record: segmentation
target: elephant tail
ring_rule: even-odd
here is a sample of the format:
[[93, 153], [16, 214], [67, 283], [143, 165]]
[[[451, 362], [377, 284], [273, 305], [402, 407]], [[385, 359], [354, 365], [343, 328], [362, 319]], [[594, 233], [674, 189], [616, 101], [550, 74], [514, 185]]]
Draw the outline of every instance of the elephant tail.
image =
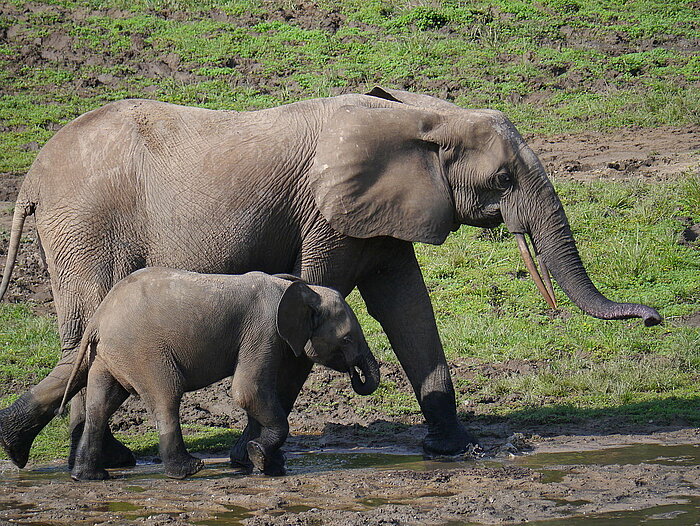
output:
[[56, 416], [62, 416], [65, 411], [65, 407], [68, 400], [72, 395], [70, 394], [74, 381], [89, 349], [93, 350], [99, 339], [97, 328], [88, 326], [84, 334], [79, 348], [76, 354], [72, 369], [69, 377], [67, 381], [61, 404], [55, 412]]
[[0, 288], [0, 300], [2, 299], [7, 290], [11, 276], [16, 260], [19, 249], [23, 227], [26, 217], [34, 213], [35, 205], [25, 202], [23, 204], [20, 197], [15, 206], [5, 267]]

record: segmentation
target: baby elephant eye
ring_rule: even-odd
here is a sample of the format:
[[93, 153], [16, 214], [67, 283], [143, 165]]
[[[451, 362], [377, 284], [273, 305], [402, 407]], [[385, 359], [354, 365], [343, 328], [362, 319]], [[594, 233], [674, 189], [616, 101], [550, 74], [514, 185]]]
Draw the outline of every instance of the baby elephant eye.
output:
[[352, 344], [353, 342], [353, 338], [350, 336], [348, 335], [342, 338], [344, 339], [342, 340], [344, 344]]
[[514, 180], [512, 175], [508, 171], [502, 170], [504, 171], [499, 171], [496, 175], [496, 179], [498, 187], [505, 189], [510, 187], [514, 184]]

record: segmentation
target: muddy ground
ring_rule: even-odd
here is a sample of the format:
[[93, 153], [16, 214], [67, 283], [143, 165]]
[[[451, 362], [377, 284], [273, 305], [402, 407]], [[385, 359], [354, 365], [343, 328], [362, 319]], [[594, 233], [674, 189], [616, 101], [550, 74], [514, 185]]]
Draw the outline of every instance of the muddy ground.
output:
[[[0, 463], [0, 523], [185, 525], [190, 524], [488, 524], [549, 520], [546, 524], [608, 524], [607, 520], [636, 525], [645, 517], [657, 524], [700, 524], [700, 431], [679, 426], [672, 427], [623, 425], [613, 419], [515, 429], [509, 421], [479, 417], [479, 404], [461, 408], [460, 416], [482, 442], [476, 457], [438, 463], [420, 458], [420, 441], [425, 432], [420, 413], [393, 416], [353, 395], [344, 376], [316, 367], [290, 418], [292, 436], [286, 446], [290, 473], [282, 478], [235, 475], [227, 466], [224, 452], [213, 452], [205, 470], [188, 481], [172, 481], [161, 477], [159, 464], [145, 463], [132, 470], [114, 471], [114, 481], [76, 484], [70, 480], [64, 463], [17, 470], [6, 461]], [[589, 134], [529, 139], [552, 175], [581, 178], [638, 178], [661, 181], [698, 168], [700, 161], [700, 130], [688, 128], [619, 131], [612, 135]], [[34, 242], [35, 236], [30, 219], [8, 297], [9, 301], [29, 301], [40, 314], [53, 315], [51, 296]], [[243, 414], [232, 408], [224, 382], [187, 396], [181, 411], [185, 423], [242, 428]], [[451, 364], [453, 376], [496, 375], [527, 371], [528, 363], [480, 364], [465, 359]], [[131, 399], [112, 421], [115, 430], [143, 431], [152, 429], [140, 400]], [[0, 176], [1, 228], [9, 228], [11, 204], [22, 177]], [[395, 364], [383, 363], [382, 376], [410, 392], [403, 373]], [[685, 322], [698, 324], [699, 315]]]

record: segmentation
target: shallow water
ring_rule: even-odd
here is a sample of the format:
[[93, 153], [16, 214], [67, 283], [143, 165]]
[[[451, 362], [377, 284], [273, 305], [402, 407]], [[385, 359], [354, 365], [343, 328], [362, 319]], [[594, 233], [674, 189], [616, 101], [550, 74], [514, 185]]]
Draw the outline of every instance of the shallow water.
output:
[[[666, 466], [695, 466], [700, 464], [700, 445], [635, 444], [627, 446], [585, 451], [542, 453], [518, 456], [509, 459], [457, 460], [438, 461], [424, 460], [422, 456], [391, 449], [366, 449], [322, 450], [304, 453], [287, 454], [288, 473], [292, 475], [361, 469], [426, 471], [478, 465], [487, 469], [508, 466], [526, 467], [542, 474], [541, 483], [560, 482], [565, 475], [569, 466], [660, 464]], [[552, 500], [570, 512], [571, 517], [527, 523], [546, 526], [574, 525], [601, 526], [607, 525], [622, 526], [642, 524], [682, 526], [700, 524], [700, 497], [678, 495], [678, 504], [652, 505], [644, 510], [622, 511], [583, 515], [576, 509], [589, 503], [584, 500]], [[161, 464], [145, 463], [130, 469], [110, 471], [114, 478], [113, 483], [134, 496], [133, 503], [128, 498], [89, 507], [90, 511], [110, 513], [130, 520], [160, 513], [172, 513], [172, 509], [146, 510], [139, 503], [138, 495], [155, 481], [165, 479]], [[11, 486], [15, 492], [24, 488], [36, 488], [63, 482], [72, 485], [66, 466], [62, 464], [34, 468], [29, 470], [8, 470], [0, 474], [0, 486]], [[239, 506], [226, 506], [227, 511], [218, 512], [210, 518], [192, 521], [203, 526], [223, 526], [237, 524], [252, 515], [252, 511]], [[184, 483], [195, 484], [197, 480], [211, 480], [235, 477], [226, 461], [220, 459], [207, 461], [206, 468]], [[13, 517], [24, 523], [30, 522], [34, 511], [38, 509], [14, 499], [0, 500], [0, 512], [12, 512]], [[364, 508], [370, 509], [389, 504], [409, 504], [418, 497], [450, 497], [451, 493], [409, 495], [398, 502], [389, 499], [368, 497], [355, 501]], [[310, 510], [307, 505], [282, 505], [274, 514], [299, 513]], [[241, 493], [254, 495], [256, 489], [240, 488]], [[449, 522], [453, 526], [471, 523]]]
[[530, 521], [526, 524], [533, 526], [637, 526], [641, 524], [647, 524], [655, 526], [697, 526], [700, 522], [700, 497], [687, 497], [684, 503], [656, 506], [634, 511], [621, 511], [568, 517], [563, 519], [554, 519], [539, 521]]
[[540, 453], [518, 457], [513, 462], [519, 465], [535, 469], [544, 468], [560, 465], [618, 465], [657, 464], [673, 466], [691, 466], [700, 464], [700, 445], [687, 444], [675, 445], [651, 444], [636, 444], [632, 445], [587, 451]]

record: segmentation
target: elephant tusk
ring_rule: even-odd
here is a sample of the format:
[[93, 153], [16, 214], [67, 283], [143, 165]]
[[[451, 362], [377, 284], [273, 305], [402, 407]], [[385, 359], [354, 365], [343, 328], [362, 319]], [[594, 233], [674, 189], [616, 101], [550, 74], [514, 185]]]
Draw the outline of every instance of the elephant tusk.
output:
[[553, 296], [546, 287], [538, 271], [533, 259], [526, 241], [524, 235], [520, 233], [515, 233], [514, 235], [517, 241], [521, 256], [530, 274], [542, 296], [551, 308], [556, 308], [556, 303]]
[[553, 308], [557, 308], [557, 304], [552, 282], [551, 280], [551, 276], [544, 262], [539, 254], [537, 256], [537, 262], [540, 268], [542, 278], [545, 286], [553, 303], [554, 303]]

